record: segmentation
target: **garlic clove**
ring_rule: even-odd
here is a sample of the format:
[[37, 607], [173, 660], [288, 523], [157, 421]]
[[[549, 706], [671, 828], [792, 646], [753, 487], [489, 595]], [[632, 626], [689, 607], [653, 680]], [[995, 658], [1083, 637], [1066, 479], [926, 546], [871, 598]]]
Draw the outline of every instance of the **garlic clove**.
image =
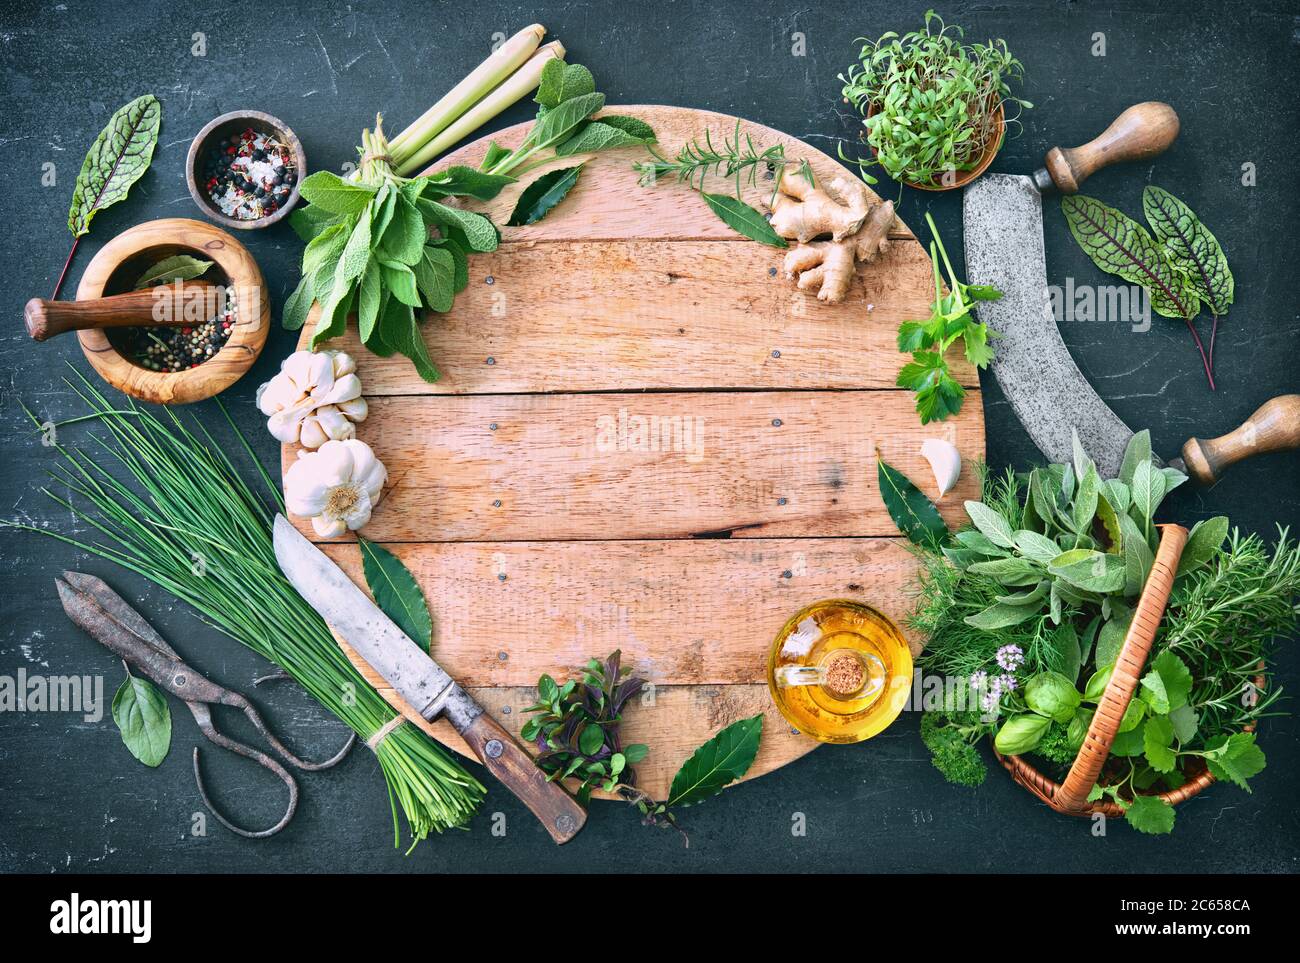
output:
[[951, 442], [941, 439], [926, 439], [921, 446], [921, 453], [929, 463], [934, 474], [940, 498], [954, 487], [960, 475], [962, 465], [960, 453]]
[[320, 405], [333, 404], [354, 399], [361, 395], [361, 381], [355, 374], [347, 374], [334, 381], [328, 391], [315, 390], [311, 393]]
[[342, 535], [349, 529], [344, 520], [331, 518], [323, 515], [316, 515], [311, 518], [313, 527], [319, 537], [330, 538]]
[[368, 414], [368, 403], [364, 397], [359, 397], [337, 404], [338, 410], [352, 422], [357, 423], [364, 421]]
[[304, 391], [314, 383], [310, 376], [314, 354], [309, 351], [298, 351], [291, 354], [282, 362], [281, 373], [289, 380]]
[[356, 369], [356, 364], [354, 360], [347, 352], [340, 352], [335, 353], [333, 366], [334, 372], [336, 378], [355, 373]]
[[313, 416], [304, 421], [304, 437], [306, 436], [309, 422], [314, 432], [320, 432], [320, 439], [314, 447], [318, 446], [328, 440], [346, 440], [355, 437], [355, 425], [336, 407], [331, 405], [317, 409]]
[[321, 424], [318, 417], [318, 413], [307, 417], [301, 421], [300, 442], [304, 447], [311, 449], [319, 448], [323, 444], [331, 437]]

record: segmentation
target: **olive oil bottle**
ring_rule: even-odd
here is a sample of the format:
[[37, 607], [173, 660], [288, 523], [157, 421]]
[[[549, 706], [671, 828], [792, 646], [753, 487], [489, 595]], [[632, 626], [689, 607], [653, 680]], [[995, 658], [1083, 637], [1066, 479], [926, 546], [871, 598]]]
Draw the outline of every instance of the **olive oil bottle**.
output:
[[907, 702], [912, 682], [913, 662], [908, 644], [897, 627], [878, 610], [856, 601], [832, 599], [813, 603], [790, 618], [777, 636], [769, 653], [767, 677], [772, 697], [784, 717], [801, 732], [827, 743], [853, 743], [872, 737], [892, 723]]

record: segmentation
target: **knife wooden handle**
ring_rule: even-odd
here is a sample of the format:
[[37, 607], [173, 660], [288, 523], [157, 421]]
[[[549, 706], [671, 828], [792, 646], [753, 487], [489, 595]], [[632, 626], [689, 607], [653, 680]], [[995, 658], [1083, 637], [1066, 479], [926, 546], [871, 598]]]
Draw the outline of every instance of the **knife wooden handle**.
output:
[[200, 324], [213, 316], [221, 303], [215, 286], [209, 281], [187, 281], [178, 286], [171, 283], [103, 298], [75, 301], [58, 301], [33, 298], [25, 306], [24, 318], [27, 331], [34, 340], [41, 341], [66, 332], [88, 329], [139, 326], [183, 326]]
[[584, 825], [588, 814], [558, 781], [548, 781], [546, 774], [536, 766], [532, 758], [499, 723], [483, 711], [460, 733], [475, 754], [492, 774], [522, 801], [538, 817], [557, 844], [562, 844], [573, 838]]
[[1208, 440], [1193, 438], [1186, 442], [1181, 453], [1189, 473], [1197, 483], [1207, 487], [1216, 483], [1228, 467], [1254, 454], [1300, 448], [1300, 393], [1276, 397], [1266, 402], [1243, 424], [1228, 434]]
[[1145, 159], [1160, 154], [1170, 146], [1179, 132], [1180, 121], [1172, 106], [1161, 102], [1143, 102], [1130, 107], [1118, 116], [1106, 130], [1091, 141], [1074, 148], [1053, 147], [1046, 157], [1046, 169], [1057, 189], [1066, 194], [1077, 193], [1083, 181], [1098, 170], [1116, 162]]

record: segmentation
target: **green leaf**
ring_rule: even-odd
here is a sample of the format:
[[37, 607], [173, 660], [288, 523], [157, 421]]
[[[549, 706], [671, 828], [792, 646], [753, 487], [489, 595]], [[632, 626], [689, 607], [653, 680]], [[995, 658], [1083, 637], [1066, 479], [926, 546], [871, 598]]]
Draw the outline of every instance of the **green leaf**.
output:
[[1007, 548], [1015, 548], [1015, 533], [1006, 518], [980, 501], [966, 500], [964, 504], [965, 511], [977, 529], [996, 545]]
[[309, 242], [304, 250], [302, 261], [302, 271], [305, 276], [314, 276], [323, 269], [327, 269], [331, 279], [337, 262], [350, 239], [350, 220], [335, 224], [324, 230]]
[[1015, 586], [1037, 584], [1042, 577], [1043, 573], [1040, 567], [1023, 558], [1002, 558], [979, 562], [968, 566], [968, 570], [976, 574], [989, 575], [1005, 586]]
[[1174, 267], [1189, 278], [1198, 298], [1216, 317], [1225, 315], [1234, 298], [1234, 279], [1221, 246], [1215, 237], [1188, 206], [1169, 192], [1153, 185], [1147, 185], [1143, 191], [1144, 214], [1156, 237], [1163, 245]]
[[1098, 508], [1101, 480], [1092, 464], [1088, 463], [1085, 473], [1081, 477], [1078, 489], [1073, 502], [1072, 511], [1072, 519], [1075, 531], [1085, 535], [1090, 529]]
[[1213, 518], [1197, 522], [1191, 531], [1178, 565], [1177, 576], [1181, 576], [1207, 563], [1217, 556], [1228, 534], [1229, 520], [1226, 516], [1218, 516]]
[[1004, 755], [1019, 755], [1030, 751], [1036, 747], [1053, 721], [1046, 716], [1034, 714], [1025, 714], [1009, 718], [998, 731], [994, 739], [994, 745], [998, 752]]
[[157, 141], [161, 117], [161, 106], [154, 96], [146, 94], [128, 103], [116, 111], [89, 149], [76, 180], [68, 217], [68, 227], [75, 238], [89, 232], [91, 221], [97, 212], [125, 199], [131, 187], [148, 169]]
[[421, 210], [406, 197], [399, 194], [396, 200], [391, 221], [380, 239], [380, 247], [387, 258], [408, 266], [416, 264], [420, 260], [429, 235]]
[[1141, 695], [1154, 716], [1164, 715], [1171, 711], [1171, 701], [1162, 676], [1152, 669], [1141, 677]]
[[195, 279], [203, 275], [212, 266], [213, 262], [199, 259], [189, 255], [176, 255], [158, 262], [145, 272], [136, 283], [135, 290], [140, 290], [159, 283], [171, 283], [177, 280], [185, 281]]
[[1193, 686], [1193, 678], [1190, 669], [1173, 651], [1165, 650], [1151, 662], [1152, 670], [1160, 676], [1168, 700], [1170, 712], [1186, 705]]
[[657, 140], [657, 136], [652, 126], [644, 121], [634, 117], [623, 115], [611, 115], [607, 114], [600, 117], [595, 123], [599, 123], [613, 127], [637, 139], [638, 142], [647, 143], [652, 143]]
[[1090, 702], [1100, 702], [1113, 673], [1113, 664], [1104, 664], [1090, 676], [1085, 686], [1082, 698]]
[[1144, 731], [1148, 720], [1134, 728], [1118, 732], [1111, 744], [1111, 754], [1118, 757], [1129, 758], [1140, 756], [1145, 752]]
[[604, 730], [597, 724], [588, 724], [581, 732], [579, 736], [579, 748], [584, 755], [591, 756], [596, 754], [604, 746], [605, 736]]
[[427, 182], [422, 195], [455, 196], [470, 196], [479, 200], [488, 201], [494, 199], [504, 187], [515, 182], [515, 177], [491, 174], [470, 167], [457, 165], [431, 175], [425, 179]]
[[291, 330], [297, 330], [301, 328], [309, 312], [314, 299], [311, 289], [311, 280], [310, 276], [303, 276], [285, 303], [282, 316], [282, 327]]
[[948, 529], [934, 504], [903, 474], [878, 457], [878, 483], [883, 501], [892, 519], [902, 534], [915, 544], [937, 552], [948, 538]]
[[454, 301], [455, 265], [452, 253], [440, 248], [430, 246], [425, 248], [421, 259], [413, 268], [418, 288], [429, 308], [434, 311], [443, 312], [449, 311]]
[[429, 357], [420, 327], [416, 320], [411, 306], [392, 297], [381, 321], [381, 333], [384, 341], [413, 362], [420, 377], [427, 382], [433, 383], [439, 379], [440, 373]]
[[1221, 737], [1207, 746], [1205, 756], [1209, 769], [1216, 779], [1230, 781], [1247, 792], [1251, 791], [1247, 781], [1266, 767], [1265, 753], [1255, 744], [1255, 733], [1238, 733], [1226, 738]]
[[1169, 719], [1163, 716], [1154, 716], [1147, 721], [1143, 735], [1144, 754], [1147, 761], [1157, 772], [1164, 773], [1172, 771], [1176, 764], [1176, 754], [1172, 748], [1174, 737], [1174, 728]]
[[1150, 462], [1142, 462], [1137, 465], [1131, 487], [1134, 507], [1145, 522], [1150, 523], [1165, 493], [1165, 479]]
[[630, 744], [623, 747], [623, 753], [629, 765], [634, 765], [645, 759], [648, 754], [649, 750], [648, 746], [644, 744]]
[[1175, 812], [1173, 807], [1157, 796], [1137, 795], [1130, 803], [1125, 813], [1125, 817], [1132, 828], [1145, 834], [1167, 834], [1172, 832], [1175, 820]]
[[1128, 732], [1137, 728], [1147, 716], [1147, 704], [1140, 698], [1131, 698], [1118, 727], [1118, 732]]
[[1073, 717], [1080, 703], [1080, 696], [1075, 688], [1072, 680], [1059, 673], [1049, 671], [1036, 674], [1028, 680], [1025, 686], [1024, 695], [1026, 703], [1034, 712], [1051, 718], [1063, 725], [1068, 724]]
[[1138, 464], [1150, 462], [1152, 453], [1149, 430], [1145, 429], [1134, 434], [1129, 440], [1121, 464], [1119, 479], [1125, 485], [1131, 487]]
[[1056, 542], [1044, 535], [1028, 530], [1018, 530], [1013, 533], [1013, 541], [1016, 549], [1027, 558], [1040, 563], [1049, 563], [1061, 554], [1061, 549]]
[[568, 64], [557, 58], [548, 61], [544, 66], [537, 93], [534, 100], [545, 108], [554, 108], [567, 99], [585, 94], [591, 94], [595, 89], [595, 82], [589, 70], [580, 64]]
[[1128, 514], [1120, 514], [1119, 520], [1122, 537], [1122, 553], [1125, 565], [1125, 576], [1124, 595], [1129, 598], [1139, 595], [1154, 562], [1154, 554], [1151, 550], [1143, 533], [1138, 529], [1137, 524]]
[[1112, 618], [1104, 623], [1099, 633], [1096, 648], [1096, 663], [1100, 666], [1113, 666], [1117, 660], [1125, 640], [1132, 617], [1132, 612], [1128, 612], [1121, 616]]
[[365, 578], [377, 605], [409, 637], [418, 643], [426, 651], [430, 651], [432, 638], [432, 620], [426, 599], [418, 583], [402, 561], [381, 545], [359, 537]]
[[788, 242], [775, 231], [763, 214], [755, 208], [734, 196], [701, 192], [701, 196], [711, 211], [730, 227], [745, 237], [776, 248], [788, 248]]
[[1041, 610], [1041, 604], [1037, 603], [1026, 605], [1010, 605], [1003, 603], [996, 603], [978, 613], [965, 617], [963, 621], [970, 626], [986, 631], [994, 631], [1016, 625], [1039, 614]]
[[380, 266], [376, 261], [370, 261], [366, 266], [359, 285], [358, 304], [358, 327], [359, 335], [363, 343], [368, 343], [374, 331], [380, 308], [382, 289]]
[[312, 205], [316, 205], [333, 214], [345, 215], [358, 214], [375, 198], [376, 189], [348, 182], [329, 171], [317, 171], [302, 180], [299, 185], [299, 191], [302, 198]]
[[315, 206], [307, 205], [296, 207], [289, 216], [289, 222], [294, 231], [304, 243], [308, 243], [326, 229], [338, 223], [343, 216]]
[[654, 140], [653, 130], [648, 137], [638, 136], [628, 131], [606, 123], [602, 119], [589, 122], [573, 136], [556, 146], [555, 150], [556, 156], [568, 156], [580, 153], [592, 153], [604, 150], [647, 143]]
[[124, 743], [132, 755], [147, 766], [156, 767], [161, 764], [169, 750], [171, 735], [171, 718], [165, 695], [149, 679], [133, 676], [128, 671], [128, 676], [116, 692], [111, 707], [112, 716], [120, 731]]
[[729, 725], [697, 749], [672, 779], [667, 806], [687, 806], [697, 804], [715, 795], [730, 783], [740, 778], [748, 771], [758, 751], [764, 716], [760, 714]]
[[336, 270], [337, 275], [335, 283], [348, 283], [360, 277], [364, 272], [371, 256], [371, 218], [367, 209], [357, 221], [340, 256]]
[[411, 269], [404, 264], [390, 261], [380, 261], [381, 279], [384, 285], [393, 295], [399, 301], [414, 308], [422, 307], [415, 276]]
[[1122, 559], [1111, 554], [1085, 549], [1076, 549], [1061, 554], [1048, 567], [1049, 573], [1080, 589], [1091, 592], [1106, 593], [1118, 591], [1124, 586], [1125, 568]]
[[520, 197], [507, 223], [510, 226], [522, 226], [538, 222], [562, 200], [577, 182], [584, 164], [552, 171], [541, 176], [526, 188]]
[[1173, 727], [1174, 732], [1180, 743], [1185, 745], [1195, 738], [1199, 724], [1199, 716], [1187, 703], [1171, 711], [1168, 717]]
[[1119, 211], [1085, 195], [1077, 194], [1063, 197], [1061, 206], [1072, 234], [1083, 250], [1100, 269], [1148, 289], [1153, 310], [1164, 317], [1189, 318], [1195, 314], [1196, 296], [1186, 277], [1175, 268], [1160, 246], [1142, 226]]
[[471, 251], [488, 252], [496, 250], [499, 242], [499, 233], [493, 223], [482, 215], [455, 207], [426, 199], [421, 199], [419, 207], [426, 220], [439, 227], [440, 233], [452, 234], [454, 231], [443, 231], [444, 227], [449, 226], [460, 232], [454, 235], [458, 240], [462, 240]]
[[[604, 106], [605, 98], [603, 94], [590, 92], [566, 99], [554, 107], [539, 113], [538, 119], [525, 140], [525, 146], [543, 148], [562, 142], [589, 117]], [[514, 166], [507, 162], [507, 167]]]

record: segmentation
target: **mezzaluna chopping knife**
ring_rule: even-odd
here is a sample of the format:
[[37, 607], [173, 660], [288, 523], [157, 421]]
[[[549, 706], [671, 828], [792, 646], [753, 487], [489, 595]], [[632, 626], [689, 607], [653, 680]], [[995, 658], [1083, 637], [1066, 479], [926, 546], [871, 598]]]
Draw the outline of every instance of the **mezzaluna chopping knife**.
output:
[[561, 844], [574, 837], [586, 821], [585, 809], [557, 782], [551, 782], [529, 755], [448, 673], [371, 601], [333, 561], [299, 533], [283, 515], [277, 515], [274, 526], [274, 551], [281, 570], [291, 584], [340, 636], [423, 718], [430, 721], [440, 716], [448, 720], [484, 765], [539, 818], [554, 840]]
[[[1087, 176], [1112, 163], [1150, 158], [1166, 150], [1179, 133], [1179, 118], [1168, 104], [1148, 101], [1128, 108], [1097, 138], [1075, 149], [1051, 148], [1044, 164], [1033, 176], [986, 174], [966, 188], [963, 201], [964, 241], [968, 279], [971, 283], [991, 285], [1003, 292], [1002, 299], [979, 304], [980, 319], [1000, 336], [992, 366], [1005, 396], [1038, 448], [1053, 462], [1070, 462], [1074, 430], [1105, 478], [1117, 475], [1132, 431], [1103, 401], [1075, 364], [1057, 328], [1048, 296], [1042, 222], [1042, 196], [1047, 192], [1076, 193]], [[1169, 462], [1202, 485], [1212, 485], [1229, 465], [1257, 453], [1300, 447], [1300, 395], [1285, 395], [1267, 401], [1240, 428], [1207, 442], [1194, 438], [1183, 445], [1181, 458]]]

